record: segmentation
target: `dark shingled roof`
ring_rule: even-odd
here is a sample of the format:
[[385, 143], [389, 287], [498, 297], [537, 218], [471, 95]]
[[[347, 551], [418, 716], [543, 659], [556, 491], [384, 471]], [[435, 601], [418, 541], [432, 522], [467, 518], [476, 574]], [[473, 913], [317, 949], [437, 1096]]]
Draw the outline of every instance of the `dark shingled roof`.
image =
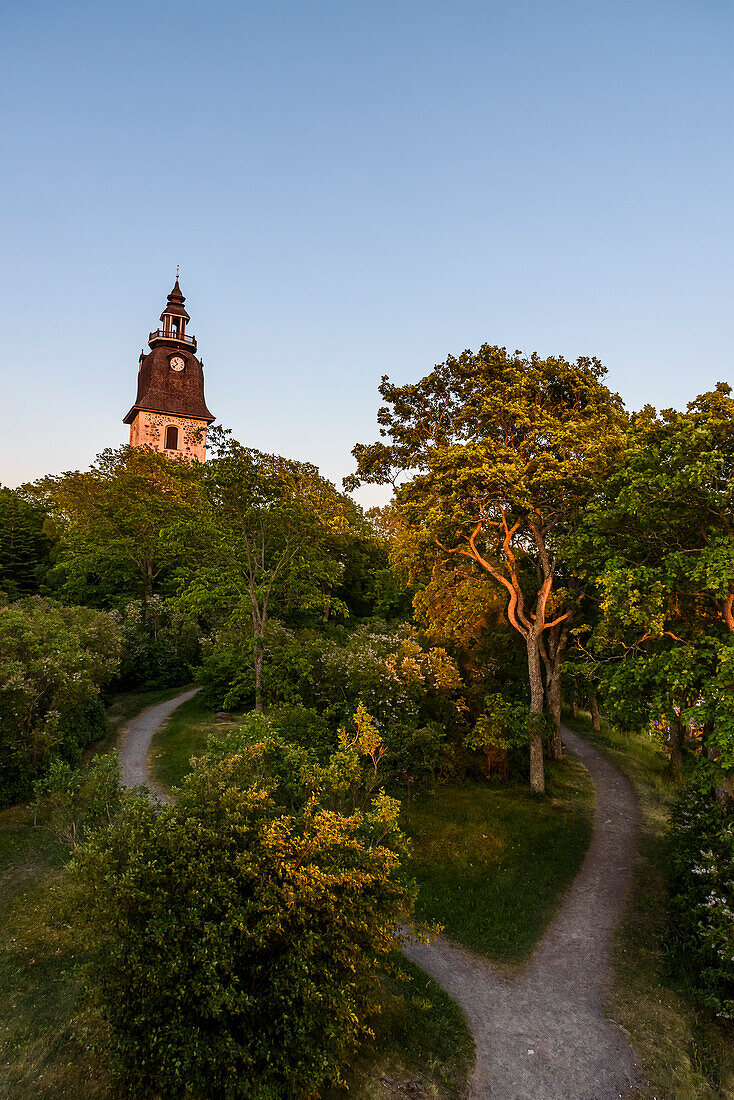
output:
[[185, 298], [180, 289], [178, 277], [174, 286], [167, 299], [167, 304], [161, 316], [161, 321], [166, 314], [170, 314], [182, 317], [188, 321], [190, 318], [184, 307]]
[[[150, 352], [142, 358], [138, 379], [137, 400], [124, 419], [124, 423], [131, 424], [138, 411], [144, 410], [200, 419], [210, 423], [215, 419], [206, 406], [204, 395], [203, 369], [200, 362], [193, 353], [172, 342], [156, 344]], [[174, 355], [183, 358], [186, 364], [183, 371], [176, 372], [169, 367], [170, 360]]]

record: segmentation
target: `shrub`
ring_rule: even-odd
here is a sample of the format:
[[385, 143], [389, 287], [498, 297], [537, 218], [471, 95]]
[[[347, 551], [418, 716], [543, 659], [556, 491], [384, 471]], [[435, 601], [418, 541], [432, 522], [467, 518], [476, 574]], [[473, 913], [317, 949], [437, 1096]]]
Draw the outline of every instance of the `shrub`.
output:
[[712, 781], [703, 772], [682, 789], [673, 811], [669, 836], [670, 878], [670, 929], [673, 957], [688, 977], [700, 1002], [724, 1019], [734, 1020], [734, 799], [718, 799]]
[[34, 824], [46, 828], [63, 844], [71, 850], [101, 827], [110, 825], [119, 811], [122, 797], [118, 753], [97, 754], [86, 767], [73, 769], [68, 762], [59, 758], [52, 758], [46, 775], [34, 783], [35, 798], [33, 805]]
[[[98, 977], [109, 1030], [113, 1075], [120, 1091], [139, 1098], [220, 1097], [271, 1100], [312, 1096], [338, 1074], [377, 1006], [377, 977], [395, 945], [395, 926], [409, 918], [413, 894], [399, 871], [404, 842], [397, 825], [398, 805], [378, 790], [367, 796], [363, 809], [341, 814], [335, 807], [341, 783], [351, 784], [353, 759], [334, 759], [321, 775], [303, 767], [304, 753], [276, 737], [266, 719], [256, 715], [244, 728], [214, 740], [183, 785], [178, 801], [159, 810], [143, 797], [127, 798], [117, 820], [76, 852], [77, 875], [88, 888], [92, 924], [102, 946]], [[370, 767], [365, 754], [357, 750], [359, 767]]]
[[81, 607], [63, 607], [48, 599], [31, 597], [0, 608], [0, 806], [30, 795], [33, 781], [44, 773], [53, 755], [59, 756], [73, 763], [79, 759], [82, 749], [105, 732], [106, 725], [100, 698], [100, 688], [111, 680], [120, 664], [121, 640], [117, 625], [108, 614]]
[[334, 752], [337, 744], [337, 736], [324, 717], [315, 710], [298, 704], [285, 704], [269, 708], [268, 715], [273, 727], [288, 741], [310, 751], [320, 760], [327, 758]]
[[486, 759], [488, 774], [496, 772], [503, 778], [507, 777], [511, 756], [515, 751], [528, 745], [530, 730], [530, 713], [526, 705], [506, 701], [499, 693], [486, 696], [484, 713], [478, 718], [473, 729], [464, 737], [464, 743], [467, 748], [482, 752]]

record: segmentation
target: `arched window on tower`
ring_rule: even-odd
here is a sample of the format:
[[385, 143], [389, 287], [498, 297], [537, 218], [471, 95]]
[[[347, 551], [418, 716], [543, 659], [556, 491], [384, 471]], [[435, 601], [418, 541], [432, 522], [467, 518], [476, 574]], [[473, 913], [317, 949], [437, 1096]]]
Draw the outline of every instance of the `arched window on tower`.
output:
[[165, 437], [165, 449], [176, 450], [178, 449], [178, 428], [175, 426], [167, 426]]

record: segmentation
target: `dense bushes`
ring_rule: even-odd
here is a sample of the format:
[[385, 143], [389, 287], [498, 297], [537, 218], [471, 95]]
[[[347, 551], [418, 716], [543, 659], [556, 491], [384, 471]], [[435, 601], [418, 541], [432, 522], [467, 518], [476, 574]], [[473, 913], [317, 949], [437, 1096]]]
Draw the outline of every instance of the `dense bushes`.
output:
[[[461, 696], [462, 680], [456, 663], [443, 648], [422, 646], [414, 628], [406, 624], [390, 627], [385, 623], [363, 624], [352, 630], [333, 629], [327, 634], [308, 629], [294, 631], [273, 620], [266, 635], [266, 656], [263, 689], [265, 706], [274, 710], [279, 724], [291, 722], [296, 740], [305, 736], [304, 724], [312, 728], [315, 744], [335, 746], [337, 727], [348, 720], [359, 704], [365, 705], [379, 727], [386, 746], [385, 772], [389, 781], [403, 785], [432, 780], [450, 762], [452, 741], [458, 743], [467, 723]], [[200, 674], [208, 703], [230, 709], [249, 708], [254, 705], [254, 682], [249, 659], [252, 642], [246, 631], [228, 627], [207, 644]], [[299, 715], [294, 725], [287, 714]]]
[[189, 682], [192, 677], [192, 665], [199, 661], [199, 640], [196, 624], [177, 611], [170, 601], [153, 595], [144, 606], [140, 601], [130, 601], [121, 612], [113, 611], [109, 614], [120, 627], [123, 649], [123, 656], [116, 683], [119, 689], [141, 688], [145, 690], [173, 687]]
[[[88, 891], [90, 917], [101, 949], [97, 976], [109, 1032], [114, 1081], [122, 1092], [139, 1098], [197, 1096], [278, 1100], [314, 1095], [325, 1082], [334, 1081], [377, 1005], [379, 971], [395, 946], [395, 925], [409, 918], [414, 894], [399, 870], [404, 841], [397, 826], [398, 804], [363, 783], [380, 751], [369, 719], [360, 720], [325, 767], [308, 763], [307, 755], [275, 736], [266, 719], [255, 715], [238, 731], [212, 744], [183, 786], [176, 803], [160, 809], [143, 796], [127, 797], [115, 823], [77, 851], [76, 872]], [[345, 793], [359, 793], [359, 808], [343, 809]]]
[[119, 630], [108, 614], [78, 607], [63, 607], [48, 599], [31, 597], [0, 608], [0, 807], [28, 796], [34, 779], [43, 774], [54, 754], [72, 762], [78, 760], [84, 747], [101, 736], [107, 728], [99, 690], [114, 676], [120, 662], [121, 642]]
[[702, 776], [688, 783], [681, 791], [672, 815], [670, 831], [670, 925], [674, 958], [689, 980], [700, 1002], [725, 1019], [734, 1020], [734, 801], [729, 798], [723, 801], [717, 797], [712, 781]]

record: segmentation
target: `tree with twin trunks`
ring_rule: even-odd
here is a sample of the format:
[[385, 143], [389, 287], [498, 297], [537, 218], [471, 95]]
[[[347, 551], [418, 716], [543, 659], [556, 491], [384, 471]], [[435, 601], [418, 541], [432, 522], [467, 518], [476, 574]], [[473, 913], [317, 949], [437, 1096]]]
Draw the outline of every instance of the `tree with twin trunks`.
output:
[[[558, 677], [572, 608], [562, 586], [564, 537], [577, 522], [622, 447], [627, 423], [621, 400], [604, 385], [605, 369], [596, 358], [581, 358], [572, 364], [560, 357], [509, 355], [504, 348], [484, 345], [477, 351], [449, 357], [418, 383], [397, 387], [384, 376], [379, 390], [386, 402], [377, 415], [384, 441], [354, 447], [358, 471], [344, 483], [351, 489], [364, 482], [394, 484], [396, 505], [409, 524], [428, 533], [441, 553], [470, 559], [505, 591], [507, 621], [522, 637], [526, 646], [530, 691], [530, 780], [532, 789], [541, 793], [545, 788], [541, 726], [544, 707], [543, 662], [550, 684]], [[556, 755], [561, 747], [556, 736], [553, 747]]]

